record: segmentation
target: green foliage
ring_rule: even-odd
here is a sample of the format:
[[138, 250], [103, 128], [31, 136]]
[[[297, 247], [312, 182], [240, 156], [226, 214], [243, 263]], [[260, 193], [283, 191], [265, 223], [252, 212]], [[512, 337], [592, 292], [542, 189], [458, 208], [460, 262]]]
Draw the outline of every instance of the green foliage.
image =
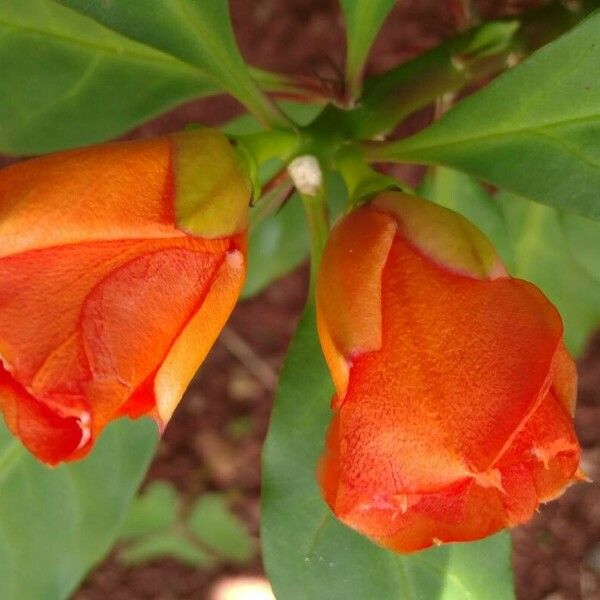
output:
[[191, 567], [210, 568], [214, 563], [213, 557], [177, 532], [166, 531], [145, 536], [122, 550], [119, 555], [121, 561], [129, 566], [166, 558], [171, 558]]
[[349, 598], [387, 600], [410, 598], [461, 600], [470, 597], [480, 600], [505, 600], [513, 597], [508, 535], [504, 534], [476, 543], [451, 545], [404, 557], [384, 550], [349, 529], [335, 519], [322, 499], [315, 478], [316, 464], [324, 442], [326, 428], [331, 416], [329, 403], [333, 390], [329, 374], [321, 354], [316, 332], [314, 308], [309, 305], [302, 319], [291, 347], [282, 373], [263, 458], [263, 519], [261, 532], [265, 565], [277, 597], [287, 600], [303, 600], [315, 598], [322, 600], [345, 600]]
[[[570, 246], [561, 212], [508, 193], [501, 193], [498, 198], [506, 216], [513, 254], [513, 274], [539, 286], [560, 311], [565, 327], [565, 340], [570, 350], [576, 355], [580, 354], [589, 336], [600, 323], [600, 281], [592, 277], [581, 263], [589, 259], [590, 254], [580, 253], [575, 243]], [[568, 226], [569, 236], [583, 237], [587, 230], [589, 244], [594, 246], [596, 253], [600, 247], [600, 223], [584, 219], [580, 222], [570, 222]]]
[[385, 19], [395, 4], [395, 0], [340, 0], [341, 7], [343, 12], [346, 25], [347, 46], [346, 69], [346, 80], [350, 87], [351, 94], [356, 96], [359, 91], [360, 82], [369, 51]]
[[600, 220], [600, 202], [597, 195], [600, 185], [600, 33], [600, 10], [581, 24], [472, 96], [461, 102], [441, 119], [421, 132], [392, 145], [386, 152], [387, 157], [410, 162], [440, 163], [466, 171], [513, 192], [539, 202]]
[[2, 66], [3, 92], [0, 96], [0, 152], [15, 154], [36, 154], [110, 139], [187, 100], [225, 90], [236, 97], [263, 123], [285, 124], [285, 120], [263, 94], [252, 78], [251, 73], [263, 78], [265, 74], [248, 68], [237, 50], [229, 18], [227, 1], [213, 0], [198, 2], [191, 0], [160, 0], [151, 3], [116, 0], [109, 2], [89, 2], [85, 0], [5, 0], [0, 5], [0, 62]]
[[557, 210], [505, 192], [492, 197], [477, 183], [468, 176], [440, 166], [430, 173], [419, 190], [422, 195], [462, 214], [480, 228], [493, 242], [513, 275], [530, 281], [540, 287], [561, 313], [565, 327], [565, 339], [568, 347], [576, 355], [581, 352], [590, 334], [600, 323], [600, 273], [596, 259], [600, 260], [600, 223], [576, 215], [564, 214]]
[[[279, 210], [257, 223], [259, 209], [253, 208], [250, 213], [249, 246], [249, 263], [245, 286], [242, 295], [246, 298], [256, 295], [276, 279], [290, 272], [308, 258], [309, 250], [309, 241], [304, 212], [298, 194], [293, 194]], [[321, 107], [309, 104], [286, 102], [280, 108], [297, 123], [308, 124], [321, 112]], [[258, 133], [261, 129], [255, 118], [248, 114], [228, 122], [223, 128], [225, 133], [234, 137]], [[345, 194], [339, 178], [331, 178], [329, 184], [333, 215], [338, 214], [345, 202]], [[276, 172], [272, 170], [262, 174], [261, 179], [264, 184]], [[256, 203], [261, 204], [262, 198]]]
[[244, 527], [240, 522], [230, 511], [225, 500], [220, 494], [203, 494], [196, 502], [190, 514], [187, 522], [190, 529], [207, 547], [234, 562], [243, 564], [251, 559], [253, 552], [250, 538]]
[[247, 277], [243, 293], [244, 298], [253, 296], [269, 285], [273, 281], [291, 271], [307, 259], [309, 251], [309, 241], [303, 209], [298, 194], [294, 194], [277, 213], [262, 221], [256, 227], [251, 229], [249, 243], [249, 263]]
[[[0, 153], [38, 153], [110, 139], [185, 100], [228, 91], [253, 113], [223, 127], [233, 137], [262, 131], [262, 125], [294, 129], [282, 114], [290, 116], [299, 130], [298, 139], [323, 160], [332, 220], [345, 209], [349, 197], [333, 167], [342, 145], [393, 129], [399, 120], [445, 93], [459, 91], [477, 74], [497, 73], [521, 32], [518, 21], [491, 22], [375, 79], [354, 112], [330, 106], [319, 121], [322, 106], [291, 103], [276, 108], [255, 83], [256, 77], [291, 90], [302, 89], [301, 82], [248, 68], [237, 49], [225, 0], [1, 0], [0, 5], [0, 59], [3, 90], [0, 96]], [[600, 224], [573, 213], [600, 219], [600, 11], [577, 28], [457, 106], [426, 130], [381, 150], [378, 158], [452, 166], [508, 189], [492, 197], [469, 176], [440, 166], [422, 185], [422, 194], [467, 216], [493, 240], [514, 275], [536, 282], [562, 312], [569, 348], [579, 353], [591, 329], [600, 323]], [[120, 527], [157, 442], [150, 426], [122, 421], [110, 427], [87, 460], [50, 471], [32, 459], [4, 428], [0, 429], [0, 574], [2, 597], [18, 600], [67, 598], [86, 572], [105, 554], [120, 532], [119, 557], [129, 565], [166, 556], [208, 569], [225, 561], [242, 564], [253, 557], [253, 541], [220, 494], [204, 494], [188, 507], [169, 484], [155, 481], [134, 503], [124, 525]], [[379, 548], [336, 521], [321, 498], [314, 473], [330, 417], [329, 400], [333, 389], [317, 340], [314, 311], [310, 301], [284, 367], [264, 454], [263, 537], [265, 563], [278, 596], [284, 600], [370, 598], [393, 600], [400, 598], [504, 600], [513, 597], [507, 534], [470, 544], [449, 545], [404, 557]], [[310, 244], [300, 198], [295, 194], [280, 210], [261, 221], [260, 208], [253, 210], [249, 244], [250, 266], [244, 296], [253, 295], [306, 259]], [[372, 43], [394, 3], [390, 0], [340, 0], [347, 27], [346, 81], [350, 98], [360, 97], [362, 72]], [[290, 158], [278, 155], [278, 159], [258, 166], [263, 184]]]
[[133, 538], [138, 536], [163, 530], [174, 525], [178, 517], [179, 499], [176, 491], [169, 483], [162, 481], [156, 481], [149, 485], [145, 492], [135, 499], [121, 531], [121, 538]]
[[204, 73], [220, 88], [234, 96], [261, 120], [268, 122], [273, 116], [273, 109], [265, 100], [253, 79], [237, 48], [230, 20], [228, 3], [221, 0], [157, 0], [149, 1], [112, 0], [108, 2], [91, 2], [87, 0], [57, 0], [61, 3], [132, 39], [173, 56]]
[[[260, 222], [259, 226], [250, 228], [248, 273], [242, 297], [246, 298], [257, 294], [278, 278], [290, 272], [308, 258], [309, 250], [309, 239], [306, 220], [299, 195], [295, 192], [282, 208], [275, 214]], [[326, 180], [330, 216], [333, 220], [341, 214], [347, 204], [347, 194], [341, 178], [332, 174]]]
[[561, 222], [570, 252], [579, 266], [586, 270], [590, 277], [600, 284], [600, 226], [597, 222], [575, 215], [566, 213], [561, 216]]
[[109, 139], [190, 98], [214, 92], [215, 86], [207, 72], [155, 48], [139, 43], [105, 27], [80, 14], [48, 0], [3, 0], [0, 4], [0, 62], [2, 66], [2, 92], [0, 96], [0, 152], [19, 154], [40, 153]]
[[136, 499], [121, 532], [122, 547], [119, 553], [121, 560], [128, 564], [136, 564], [166, 557], [173, 558], [191, 566], [210, 568], [224, 561], [244, 564], [253, 557], [252, 541], [244, 526], [231, 512], [225, 498], [221, 494], [209, 493], [201, 495], [191, 508], [187, 509], [171, 484], [163, 481], [155, 481]]
[[152, 422], [123, 420], [110, 426], [102, 435], [90, 456], [81, 462], [67, 465], [51, 470], [36, 461], [0, 423], [0, 596], [8, 600], [59, 600], [69, 597], [87, 571], [106, 554], [116, 539], [133, 497], [156, 446], [156, 428]]

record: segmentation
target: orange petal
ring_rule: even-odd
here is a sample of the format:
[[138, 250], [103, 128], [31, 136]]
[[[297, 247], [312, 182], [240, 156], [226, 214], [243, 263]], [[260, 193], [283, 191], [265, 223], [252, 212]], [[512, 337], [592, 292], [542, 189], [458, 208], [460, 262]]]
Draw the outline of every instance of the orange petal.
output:
[[[404, 522], [398, 523], [395, 532], [373, 537], [374, 541], [385, 547], [400, 552], [409, 553], [443, 543], [472, 541], [494, 534], [506, 526], [503, 516], [502, 506], [498, 491], [491, 488], [483, 488], [473, 484], [463, 487], [457, 486], [440, 493], [423, 496], [420, 502], [406, 516]], [[382, 515], [382, 521], [393, 522], [393, 517]]]
[[73, 416], [62, 416], [58, 413], [33, 397], [11, 377], [9, 373], [0, 364], [0, 405], [8, 426], [14, 435], [18, 436], [26, 447], [41, 460], [46, 463], [53, 465], [63, 460], [65, 456], [73, 455], [78, 449], [89, 449], [89, 430], [84, 422]]
[[[421, 491], [449, 484], [467, 467], [478, 472], [486, 470], [522, 422], [536, 406], [540, 393], [550, 385], [550, 366], [562, 333], [560, 319], [554, 309], [534, 287], [517, 280], [505, 279], [483, 282], [450, 273], [433, 264], [396, 236], [383, 275], [382, 307], [383, 319], [383, 344], [381, 350], [358, 356], [351, 369], [347, 395], [341, 410], [342, 432], [357, 438], [353, 443], [372, 456], [373, 465], [363, 465], [366, 473], [373, 473], [383, 462], [393, 471], [396, 485]], [[393, 460], [381, 461], [381, 453]]]
[[[349, 364], [345, 401], [338, 408], [328, 436], [327, 449], [320, 464], [319, 477], [326, 501], [343, 521], [388, 547], [403, 551], [417, 550], [437, 542], [477, 539], [530, 517], [540, 501], [565, 487], [576, 470], [579, 456], [570, 416], [575, 383], [574, 367], [562, 344], [562, 323], [556, 310], [535, 287], [523, 281], [504, 277], [478, 278], [434, 260], [413, 242], [401, 227], [392, 242], [381, 277], [381, 347], [356, 355]], [[339, 306], [350, 306], [363, 317], [369, 305], [353, 286], [344, 286], [340, 266], [348, 273], [363, 246], [354, 248], [350, 237], [338, 262], [323, 263], [320, 278], [338, 286]], [[359, 212], [368, 235], [367, 207]], [[333, 320], [331, 310], [320, 317], [328, 326]], [[357, 320], [359, 332], [365, 322]], [[344, 327], [352, 328], [351, 318]]]
[[501, 470], [503, 482], [506, 488], [508, 512], [512, 515], [510, 524], [516, 524], [526, 521], [532, 516], [533, 508], [528, 514], [514, 507], [514, 486], [510, 478], [512, 468], [526, 469], [535, 491], [535, 507], [540, 502], [545, 502], [561, 494], [574, 478], [580, 462], [580, 450], [574, 430], [571, 417], [552, 388], [519, 432], [506, 452], [497, 462], [497, 467]]
[[222, 133], [204, 128], [152, 140], [116, 143], [70, 151], [19, 163], [0, 171], [0, 359], [3, 364], [1, 402], [9, 426], [43, 461], [52, 462], [80, 457], [110, 420], [122, 415], [160, 414], [164, 426], [185, 388], [238, 298], [245, 271], [246, 234], [250, 184], [236, 153]]
[[575, 363], [566, 349], [564, 343], [561, 343], [555, 356], [554, 363], [554, 374], [552, 386], [556, 395], [557, 399], [561, 402], [568, 414], [572, 417], [574, 413], [576, 404], [578, 376]]
[[352, 361], [354, 356], [377, 349], [381, 346], [381, 274], [397, 227], [392, 217], [367, 210], [359, 210], [344, 219], [332, 232], [322, 260], [321, 273], [317, 287], [317, 322], [323, 350], [333, 377], [339, 400], [344, 399], [348, 374], [348, 361]]
[[183, 237], [183, 229], [198, 236], [213, 238], [230, 236], [245, 229], [250, 195], [250, 185], [235, 151], [221, 132], [209, 129], [197, 129], [155, 139], [111, 143], [63, 152], [17, 163], [2, 170], [0, 176], [0, 257], [29, 250], [91, 241]]
[[154, 391], [158, 415], [162, 423], [167, 423], [199, 365], [203, 361], [219, 334], [231, 312], [241, 292], [245, 276], [245, 258], [239, 248], [228, 252], [215, 277], [208, 294], [196, 312], [189, 320], [172, 346], [157, 372], [154, 382]]
[[184, 235], [175, 229], [172, 197], [174, 189], [170, 164], [171, 144], [168, 137], [151, 140], [108, 144], [58, 153], [17, 163], [0, 171], [0, 256], [48, 247], [89, 241], [134, 239], [154, 237], [180, 237]]
[[[188, 322], [210, 296], [213, 283], [230, 249], [231, 240], [174, 239], [101, 242], [73, 245], [28, 252], [0, 259], [0, 352], [16, 385], [22, 386], [40, 403], [59, 414], [86, 411], [90, 414], [92, 432], [95, 437], [121, 408], [159, 368]], [[226, 290], [220, 289], [218, 295], [223, 303], [214, 317], [221, 326], [239, 292], [239, 282], [232, 282]], [[177, 389], [179, 395], [189, 380], [189, 376]]]

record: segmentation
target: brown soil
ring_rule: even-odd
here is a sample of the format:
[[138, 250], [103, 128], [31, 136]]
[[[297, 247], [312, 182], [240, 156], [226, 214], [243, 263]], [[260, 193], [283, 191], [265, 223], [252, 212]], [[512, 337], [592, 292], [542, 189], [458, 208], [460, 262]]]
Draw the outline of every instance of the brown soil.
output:
[[[259, 534], [260, 453], [267, 427], [273, 393], [272, 376], [277, 373], [304, 302], [308, 274], [305, 267], [275, 284], [255, 299], [239, 304], [227, 328], [227, 334], [217, 343], [167, 429], [145, 482], [165, 478], [173, 483], [185, 498], [193, 498], [205, 490], [234, 491], [237, 511], [254, 537]], [[517, 595], [520, 600], [600, 598], [600, 485], [582, 484], [571, 489], [560, 499], [544, 507], [531, 523], [513, 533]], [[231, 0], [234, 23], [242, 52], [253, 64], [284, 72], [332, 77], [342, 64], [344, 49], [343, 29], [336, 0]], [[212, 572], [186, 567], [172, 560], [161, 560], [128, 569], [112, 554], [89, 577], [75, 596], [76, 600], [206, 599], [213, 582], [224, 575], [241, 571], [228, 566]], [[377, 72], [434, 45], [457, 29], [447, 3], [431, 0], [399, 0], [375, 47], [369, 71]], [[600, 479], [600, 337], [595, 338], [581, 364], [581, 392], [576, 424], [584, 449], [585, 470], [593, 479]], [[219, 98], [190, 103], [132, 132], [131, 137], [144, 137], [179, 129], [192, 120], [216, 125], [239, 113], [239, 106], [232, 100]], [[537, 2], [489, 1], [478, 3], [485, 17], [506, 14]], [[226, 434], [228, 424], [240, 416], [250, 419], [250, 433], [242, 439], [233, 439]], [[259, 558], [243, 573], [262, 573]], [[239, 354], [240, 339], [251, 347], [252, 353]]]

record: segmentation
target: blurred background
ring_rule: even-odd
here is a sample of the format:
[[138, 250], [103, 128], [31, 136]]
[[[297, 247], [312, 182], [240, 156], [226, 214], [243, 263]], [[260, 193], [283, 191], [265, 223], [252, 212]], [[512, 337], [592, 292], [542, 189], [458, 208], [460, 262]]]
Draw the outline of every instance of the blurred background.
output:
[[[261, 447], [266, 433], [278, 372], [304, 303], [308, 281], [308, 270], [305, 264], [257, 295], [240, 303], [167, 428], [141, 490], [114, 550], [88, 577], [74, 596], [75, 600], [112, 600], [147, 599], [268, 600], [273, 598], [263, 573], [259, 544]], [[513, 531], [515, 576], [519, 600], [600, 599], [600, 485], [583, 483], [567, 491], [563, 497], [543, 508], [530, 524]], [[276, 71], [313, 76], [337, 84], [343, 71], [344, 35], [337, 0], [230, 0], [237, 40], [244, 56], [251, 64]], [[399, 0], [375, 45], [368, 73], [378, 73], [439, 43], [462, 27], [453, 10], [454, 1]], [[600, 336], [593, 338], [580, 362], [580, 399], [575, 421], [583, 449], [584, 470], [593, 479], [600, 479]], [[180, 129], [192, 121], [217, 126], [241, 114], [241, 108], [233, 99], [217, 97], [189, 103], [133, 131], [127, 138], [148, 137]], [[490, 0], [475, 3], [483, 18], [507, 16], [543, 3]], [[431, 108], [411, 118], [403, 127], [406, 132], [424, 125], [434, 116]], [[415, 184], [423, 173], [420, 168], [399, 168], [398, 173]], [[15, 159], [0, 159], [3, 164]]]

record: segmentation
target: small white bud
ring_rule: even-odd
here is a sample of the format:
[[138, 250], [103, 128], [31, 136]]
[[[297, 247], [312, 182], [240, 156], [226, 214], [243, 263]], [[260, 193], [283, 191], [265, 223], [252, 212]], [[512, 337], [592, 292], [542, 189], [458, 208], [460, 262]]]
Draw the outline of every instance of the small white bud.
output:
[[287, 170], [295, 186], [302, 195], [315, 196], [320, 190], [322, 186], [322, 172], [318, 161], [315, 156], [309, 155], [304, 155], [296, 158], [288, 165]]

